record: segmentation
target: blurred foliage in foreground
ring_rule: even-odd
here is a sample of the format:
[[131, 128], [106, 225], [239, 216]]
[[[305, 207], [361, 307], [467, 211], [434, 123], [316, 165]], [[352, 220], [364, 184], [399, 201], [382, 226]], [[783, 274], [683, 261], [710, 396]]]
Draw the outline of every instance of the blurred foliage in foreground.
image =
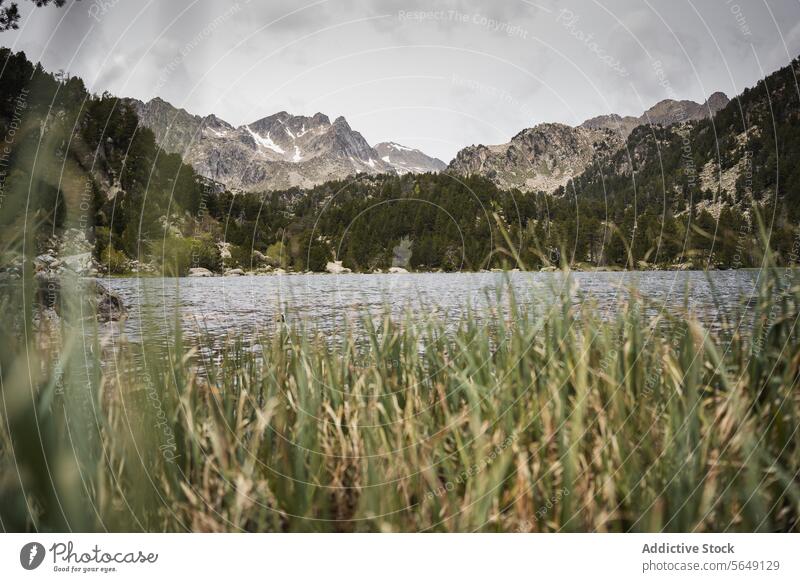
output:
[[178, 329], [167, 351], [136, 343], [106, 354], [94, 329], [74, 305], [62, 308], [58, 343], [43, 341], [43, 332], [33, 333], [20, 287], [4, 295], [0, 333], [0, 376], [2, 383], [0, 442], [0, 522], [6, 531], [476, 531], [798, 531], [800, 511], [800, 420], [798, 310], [800, 295], [791, 271], [765, 272], [752, 319], [730, 322], [712, 336], [691, 316], [665, 321], [646, 318], [640, 301], [633, 299], [610, 321], [588, 302], [576, 311], [568, 298], [537, 318], [509, 302], [489, 322], [467, 317], [455, 330], [435, 321], [365, 321], [366, 337], [350, 335], [334, 348], [329, 339], [283, 325], [254, 352], [250, 344], [232, 339], [218, 359], [206, 360], [184, 344]]

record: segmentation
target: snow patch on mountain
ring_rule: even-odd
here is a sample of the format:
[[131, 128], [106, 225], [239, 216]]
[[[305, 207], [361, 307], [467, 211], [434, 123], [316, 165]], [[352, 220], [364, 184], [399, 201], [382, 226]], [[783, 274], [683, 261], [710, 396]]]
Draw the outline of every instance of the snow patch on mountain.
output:
[[446, 165], [442, 160], [428, 156], [417, 149], [404, 146], [395, 142], [385, 142], [377, 144], [374, 148], [379, 155], [381, 160], [395, 169], [398, 174], [413, 173], [438, 172], [444, 169]]
[[246, 129], [248, 132], [258, 145], [282, 155], [285, 154], [285, 151], [271, 139], [269, 131], [265, 137], [253, 131], [250, 127], [246, 126]]

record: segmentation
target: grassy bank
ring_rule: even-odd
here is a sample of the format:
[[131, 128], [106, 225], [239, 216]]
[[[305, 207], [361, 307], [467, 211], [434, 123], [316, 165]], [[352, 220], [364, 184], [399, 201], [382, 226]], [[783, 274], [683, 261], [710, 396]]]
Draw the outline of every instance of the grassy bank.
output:
[[31, 304], [20, 287], [4, 294], [1, 332], [2, 424], [0, 432], [0, 517], [4, 530], [304, 531], [798, 531], [800, 510], [800, 419], [798, 315], [800, 293], [791, 275], [766, 272], [751, 318], [730, 322], [714, 336], [690, 316], [664, 321], [644, 319], [642, 302], [631, 301], [609, 320], [588, 302], [577, 311], [566, 298], [544, 316], [536, 318], [511, 303], [488, 323], [467, 317], [455, 330], [444, 322], [384, 321], [367, 325], [366, 340], [350, 336], [334, 349], [325, 337], [285, 326], [253, 352], [248, 342], [232, 339], [217, 360], [204, 360], [176, 333], [169, 350], [157, 350], [147, 343], [109, 350], [79, 304], [64, 303], [57, 344], [44, 342], [30, 320]]

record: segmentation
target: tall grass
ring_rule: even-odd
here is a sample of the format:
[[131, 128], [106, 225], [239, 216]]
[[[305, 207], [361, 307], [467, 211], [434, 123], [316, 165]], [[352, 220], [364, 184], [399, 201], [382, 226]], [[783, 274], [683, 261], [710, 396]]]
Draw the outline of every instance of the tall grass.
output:
[[0, 433], [0, 519], [5, 530], [194, 531], [798, 531], [800, 510], [800, 421], [798, 315], [800, 292], [781, 272], [765, 275], [752, 319], [712, 335], [693, 317], [668, 318], [668, 325], [647, 316], [635, 294], [609, 321], [589, 302], [575, 308], [567, 295], [541, 316], [510, 302], [487, 320], [468, 315], [454, 328], [434, 320], [366, 321], [363, 335], [351, 333], [335, 348], [323, 335], [284, 325], [260, 341], [230, 340], [216, 359], [206, 360], [183, 338], [178, 325], [168, 350], [145, 342], [108, 351], [96, 329], [65, 309], [58, 348], [44, 346], [20, 319], [22, 297], [9, 294], [3, 304], [0, 358], [2, 385], [2, 429]]

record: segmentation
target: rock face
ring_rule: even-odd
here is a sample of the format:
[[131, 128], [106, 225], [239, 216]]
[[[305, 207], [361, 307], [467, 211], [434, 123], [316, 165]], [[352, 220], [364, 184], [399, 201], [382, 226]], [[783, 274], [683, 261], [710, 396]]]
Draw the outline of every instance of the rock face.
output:
[[202, 175], [233, 189], [259, 191], [314, 186], [329, 180], [345, 178], [361, 172], [373, 174], [389, 172], [428, 171], [434, 166], [444, 167], [443, 163], [407, 147], [404, 156], [396, 156], [398, 163], [383, 161], [378, 151], [372, 148], [359, 132], [352, 129], [343, 116], [331, 121], [322, 112], [309, 117], [280, 112], [243, 126], [235, 127], [214, 115], [200, 117], [177, 108], [158, 97], [146, 103], [136, 100], [127, 100], [137, 113], [142, 124], [152, 130], [160, 146], [170, 153], [178, 153]]
[[616, 114], [610, 114], [595, 117], [587, 120], [582, 123], [579, 127], [595, 130], [606, 129], [620, 133], [623, 137], [627, 137], [635, 128], [643, 123], [641, 117], [625, 116], [624, 117]]
[[442, 160], [428, 156], [421, 151], [417, 149], [410, 148], [393, 142], [382, 142], [373, 147], [383, 162], [393, 167], [398, 174], [415, 173], [438, 172], [443, 170], [448, 166]]
[[696, 121], [713, 115], [727, 105], [729, 100], [725, 94], [720, 92], [714, 92], [705, 103], [701, 104], [686, 100], [680, 101], [664, 100], [647, 110], [641, 117], [642, 122], [664, 125], [669, 125], [686, 121]]
[[628, 116], [624, 117], [614, 114], [595, 117], [575, 127], [557, 123], [546, 123], [521, 131], [508, 143], [496, 145], [473, 145], [461, 150], [447, 168], [450, 172], [466, 175], [479, 175], [489, 178], [502, 188], [517, 188], [524, 191], [539, 191], [552, 192], [585, 170], [598, 155], [607, 155], [620, 149], [634, 128], [644, 124], [668, 125], [685, 121], [694, 121], [712, 115], [727, 105], [728, 99], [723, 93], [714, 93], [703, 105], [690, 101], [663, 100], [638, 117]]
[[622, 133], [626, 138], [636, 126], [649, 124], [660, 125], [670, 125], [686, 121], [696, 121], [714, 115], [728, 104], [729, 100], [725, 94], [720, 92], [715, 92], [702, 104], [687, 100], [678, 101], [669, 99], [663, 100], [646, 111], [639, 117], [628, 116], [624, 117], [614, 114], [595, 117], [585, 121], [580, 127], [586, 127], [592, 129], [610, 129]]
[[510, 143], [491, 146], [478, 145], [466, 148], [460, 151], [449, 167], [451, 171], [467, 175], [478, 174], [489, 178], [502, 188], [518, 188], [524, 191], [546, 191], [551, 192], [582, 172], [598, 152], [618, 148], [623, 141], [619, 133], [605, 128], [592, 129], [581, 127], [576, 128], [556, 123], [546, 123], [524, 130], [512, 138]]

